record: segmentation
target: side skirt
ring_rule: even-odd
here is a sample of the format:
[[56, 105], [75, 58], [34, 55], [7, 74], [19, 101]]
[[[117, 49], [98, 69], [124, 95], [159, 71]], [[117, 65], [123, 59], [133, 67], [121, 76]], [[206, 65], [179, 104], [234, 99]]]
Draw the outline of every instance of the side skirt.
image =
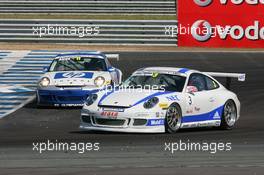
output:
[[221, 120], [206, 120], [206, 121], [190, 122], [186, 122], [181, 124], [181, 128], [190, 128], [205, 127], [215, 127], [220, 126], [221, 122]]

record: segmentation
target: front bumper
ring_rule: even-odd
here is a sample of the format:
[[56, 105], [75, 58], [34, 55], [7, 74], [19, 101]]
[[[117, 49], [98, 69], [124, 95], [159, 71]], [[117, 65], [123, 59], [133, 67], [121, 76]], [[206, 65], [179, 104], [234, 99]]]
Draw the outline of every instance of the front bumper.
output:
[[81, 130], [99, 131], [111, 132], [115, 132], [132, 133], [164, 133], [165, 131], [165, 130], [164, 126], [155, 127], [149, 128], [118, 128], [104, 127], [100, 127], [88, 126], [84, 124], [81, 124], [80, 127]]
[[[165, 128], [164, 124], [165, 120], [163, 116], [158, 118], [156, 116], [156, 112], [154, 112], [146, 113], [146, 116], [139, 116], [135, 114], [127, 113], [123, 112], [117, 117], [102, 116], [99, 111], [98, 113], [82, 112], [81, 117], [80, 129], [85, 130], [101, 131], [116, 132], [140, 133], [163, 133], [165, 132]], [[143, 114], [142, 112], [141, 115]]]
[[37, 92], [37, 101], [38, 105], [51, 106], [83, 106], [83, 105], [89, 94], [97, 92], [99, 90], [84, 90], [80, 88], [78, 89], [54, 89], [50, 90], [46, 89], [38, 89]]

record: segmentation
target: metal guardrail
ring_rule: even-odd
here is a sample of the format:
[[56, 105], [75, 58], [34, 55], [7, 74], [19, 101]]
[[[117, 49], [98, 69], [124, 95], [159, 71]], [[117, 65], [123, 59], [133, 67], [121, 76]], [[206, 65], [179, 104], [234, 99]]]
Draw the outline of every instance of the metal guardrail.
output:
[[0, 0], [0, 13], [76, 13], [103, 14], [107, 15], [112, 14], [127, 14], [138, 15], [136, 14], [145, 15], [143, 14], [150, 15], [176, 15], [175, 0], [123, 0], [76, 0], [78, 1], [70, 0], [11, 0]]
[[48, 43], [62, 43], [93, 44], [116, 45], [169, 45], [176, 46], [177, 40], [176, 36], [172, 36], [167, 30], [168, 26], [176, 26], [178, 21], [170, 20], [62, 20], [58, 19], [54, 20], [36, 20], [0, 19], [0, 42], [25, 42]]

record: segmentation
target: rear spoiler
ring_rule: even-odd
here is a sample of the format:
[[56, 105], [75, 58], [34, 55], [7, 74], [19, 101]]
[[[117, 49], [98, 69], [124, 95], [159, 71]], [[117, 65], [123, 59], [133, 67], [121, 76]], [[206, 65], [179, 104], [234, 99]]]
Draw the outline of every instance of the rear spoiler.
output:
[[[79, 55], [86, 54], [99, 54], [102, 52], [98, 52], [96, 51], [94, 52], [65, 52], [57, 54], [56, 58], [57, 57], [64, 56], [70, 54], [81, 54]], [[115, 60], [119, 61], [119, 54], [103, 54], [109, 59], [117, 59]]]
[[119, 54], [105, 54], [108, 59], [117, 59], [115, 60], [119, 61]]
[[246, 78], [246, 74], [244, 73], [228, 73], [212, 72], [204, 72], [204, 73], [209, 75], [213, 77], [221, 77], [226, 78], [226, 88], [229, 89], [230, 89], [231, 83], [231, 78], [237, 78], [238, 80], [239, 81], [244, 82]]

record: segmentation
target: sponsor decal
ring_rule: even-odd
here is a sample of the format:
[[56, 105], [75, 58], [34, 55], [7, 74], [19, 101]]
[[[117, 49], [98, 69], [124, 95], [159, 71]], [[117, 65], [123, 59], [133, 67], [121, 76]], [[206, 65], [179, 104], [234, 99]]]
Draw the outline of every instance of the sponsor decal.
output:
[[246, 75], [247, 74], [242, 74], [244, 75], [240, 75], [238, 78], [239, 81], [245, 81]]
[[81, 107], [84, 105], [82, 104], [54, 104], [54, 107]]
[[147, 118], [151, 115], [148, 113], [138, 112], [140, 113], [135, 113], [135, 116], [140, 117]]
[[192, 114], [193, 112], [193, 110], [191, 109], [189, 110], [188, 111], [187, 109], [186, 114]]
[[162, 108], [168, 108], [168, 103], [159, 103], [159, 107]]
[[155, 72], [153, 73], [152, 74], [153, 79], [154, 78], [158, 77], [159, 73]]
[[111, 118], [117, 118], [118, 114], [118, 112], [110, 111], [103, 111], [102, 113], [101, 111], [101, 116], [105, 116]]
[[180, 100], [177, 95], [170, 95], [172, 96], [168, 96], [165, 98], [169, 101], [180, 101]]
[[157, 126], [164, 125], [164, 121], [165, 123], [164, 119], [149, 119], [147, 125], [148, 126]]
[[67, 61], [71, 60], [78, 61], [82, 61], [80, 60], [84, 59], [79, 56], [74, 57], [70, 56], [61, 56], [63, 57], [58, 57], [57, 56], [58, 60], [63, 61]]
[[156, 112], [155, 115], [156, 113], [156, 118], [160, 118], [165, 116], [165, 113], [161, 112]]
[[199, 112], [200, 110], [200, 108], [196, 107], [192, 108], [191, 108], [186, 111], [186, 114], [191, 114], [195, 112]]
[[220, 119], [220, 116], [218, 111], [216, 111], [213, 117], [213, 119]]
[[195, 111], [199, 112], [200, 110], [200, 108], [198, 107], [193, 108], [195, 109]]
[[71, 78], [91, 78], [93, 77], [93, 73], [89, 72], [68, 72], [66, 73], [57, 73], [54, 78], [55, 79]]
[[111, 80], [107, 80], [106, 82], [105, 80], [105, 85], [107, 85], [111, 84]]
[[103, 111], [109, 111], [120, 112], [124, 112], [124, 109], [120, 108], [102, 108]]

